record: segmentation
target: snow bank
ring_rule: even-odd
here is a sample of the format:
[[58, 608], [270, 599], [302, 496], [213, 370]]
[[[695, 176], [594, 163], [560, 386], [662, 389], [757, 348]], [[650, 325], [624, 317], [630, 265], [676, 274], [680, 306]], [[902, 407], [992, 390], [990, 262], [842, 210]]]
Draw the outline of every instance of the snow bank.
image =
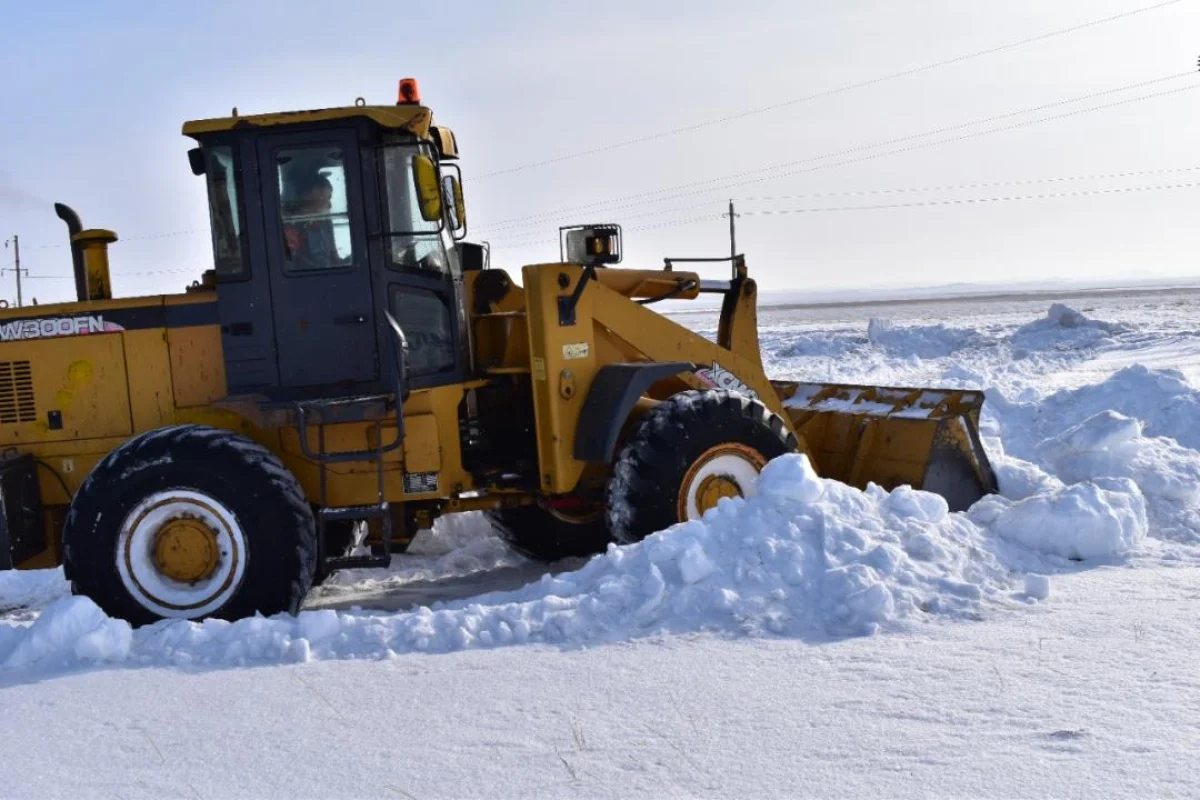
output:
[[[1083, 351], [1114, 343], [1116, 338], [1133, 330], [1127, 326], [1091, 318], [1065, 304], [1053, 303], [1044, 317], [1020, 326], [1007, 335], [999, 336], [969, 327], [956, 327], [942, 323], [927, 325], [898, 324], [887, 318], [870, 318], [866, 335], [871, 344], [887, 352], [888, 357], [908, 360], [941, 359], [972, 350], [972, 361], [990, 357], [999, 348], [1003, 348], [1013, 361], [1050, 353], [1064, 355], [1070, 351]], [[961, 364], [954, 369], [966, 370]]]
[[824, 331], [819, 334], [805, 334], [790, 331], [782, 334], [775, 332], [766, 333], [761, 336], [761, 345], [765, 351], [780, 359], [821, 357], [828, 358], [839, 358], [847, 356], [862, 347], [861, 336], [857, 331]]
[[[982, 427], [1004, 495], [985, 498], [965, 514], [950, 514], [940, 497], [908, 489], [859, 491], [815, 476], [806, 458], [790, 455], [769, 464], [752, 499], [723, 501], [702, 520], [681, 524], [634, 545], [612, 549], [572, 571], [547, 576], [514, 591], [495, 591], [401, 613], [319, 610], [267, 619], [162, 623], [135, 631], [106, 617], [86, 599], [69, 597], [60, 573], [0, 573], [0, 606], [42, 606], [58, 597], [31, 626], [0, 624], [0, 669], [31, 669], [105, 662], [223, 666], [265, 661], [381, 657], [407, 651], [437, 652], [537, 642], [576, 647], [667, 632], [790, 636], [812, 641], [867, 634], [931, 615], [977, 619], [991, 604], [1035, 601], [1050, 596], [1049, 574], [1073, 560], [1120, 558], [1140, 551], [1149, 536], [1200, 544], [1200, 396], [1178, 372], [1133, 365], [1096, 384], [1040, 397], [1032, 387], [1017, 387], [1014, 401], [990, 390]], [[335, 599], [427, 583], [525, 566], [478, 514], [447, 518], [419, 538], [393, 574], [362, 572], [336, 576], [316, 594]], [[873, 360], [883, 348], [912, 362], [985, 347], [993, 354], [1036, 347], [1074, 359], [1077, 349], [1128, 330], [1056, 304], [1045, 318], [1019, 327], [1007, 341], [944, 325], [899, 327], [876, 319], [868, 328]], [[960, 372], [983, 385], [987, 372], [972, 367]], [[801, 341], [802, 349], [820, 349], [815, 342]]]
[[321, 587], [314, 590], [313, 597], [332, 597], [344, 594], [359, 594], [372, 591], [387, 591], [389, 587], [420, 581], [445, 580], [524, 564], [527, 560], [513, 550], [501, 539], [481, 511], [450, 515], [437, 519], [432, 529], [418, 532], [405, 554], [394, 558], [393, 567], [387, 571], [373, 570], [349, 570], [333, 574]]
[[27, 610], [35, 610], [43, 608], [56, 599], [70, 594], [70, 584], [66, 580], [61, 569], [55, 569], [20, 571], [10, 570], [0, 571], [0, 618], [21, 618]]
[[893, 354], [901, 354], [907, 357], [928, 358], [942, 358], [969, 347], [982, 345], [986, 340], [979, 332], [971, 329], [949, 327], [942, 323], [924, 326], [898, 326], [890, 320], [882, 318], [871, 318], [868, 327], [868, 339], [872, 344]]
[[1145, 501], [1136, 484], [1127, 479], [1101, 479], [1063, 487], [1013, 502], [1001, 497], [986, 498], [971, 509], [970, 516], [1002, 538], [1044, 554], [1076, 560], [1125, 555], [1133, 551], [1146, 537], [1148, 529]]
[[1200, 499], [1200, 452], [1181, 446], [1171, 438], [1143, 436], [1143, 423], [1112, 410], [1099, 413], [1068, 429], [1059, 436], [1044, 440], [1037, 449], [1039, 459], [1064, 481], [1072, 482], [1099, 476], [1131, 478], [1147, 495], [1191, 505]]
[[1127, 329], [1123, 326], [1091, 318], [1062, 303], [1053, 303], [1047, 313], [1045, 319], [1033, 322], [1023, 327], [1023, 331], [1040, 330], [1059, 328], [1067, 329], [1074, 328], [1092, 328], [1108, 333], [1118, 333]]
[[1066, 430], [1059, 436], [1044, 440], [1036, 449], [1038, 461], [1064, 482], [1072, 482], [1098, 478], [1125, 478], [1136, 484], [1146, 500], [1153, 535], [1158, 538], [1200, 543], [1200, 452], [1180, 445], [1172, 438], [1143, 436], [1144, 423], [1110, 410], [1101, 412]]
[[816, 476], [805, 456], [785, 456], [766, 466], [755, 497], [723, 501], [702, 520], [687, 522], [628, 547], [612, 547], [574, 572], [551, 575], [521, 589], [394, 614], [324, 610], [236, 621], [162, 622], [125, 635], [126, 625], [107, 618], [85, 598], [69, 598], [52, 605], [30, 628], [8, 628], [0, 652], [0, 667], [14, 668], [85, 661], [127, 661], [137, 664], [223, 665], [319, 658], [374, 658], [405, 651], [437, 652], [535, 642], [572, 646], [625, 640], [665, 632], [710, 632], [729, 635], [782, 635], [814, 640], [872, 634], [889, 625], [928, 614], [977, 618], [986, 604], [1031, 596], [1000, 558], [989, 534], [963, 514], [950, 514], [941, 497], [905, 488], [888, 493], [874, 486], [864, 492]]
[[1014, 500], [1052, 487], [1051, 479], [1068, 484], [1091, 480], [1118, 478], [1130, 480], [1144, 497], [1151, 537], [1200, 545], [1200, 450], [1200, 394], [1173, 370], [1152, 370], [1137, 364], [1121, 370], [1100, 383], [1054, 393], [1040, 402], [1011, 403], [997, 392], [989, 392], [988, 412], [996, 424], [1005, 455], [995, 459], [1002, 492]]
[[1066, 341], [1077, 347], [1098, 344], [1130, 330], [1127, 326], [1091, 318], [1062, 303], [1053, 303], [1044, 317], [1019, 327], [1010, 338], [1011, 342], [1020, 347], [1031, 349], [1049, 349], [1059, 342]]
[[1011, 454], [1031, 460], [1036, 459], [1036, 447], [1043, 441], [1101, 412], [1114, 411], [1142, 422], [1146, 435], [1171, 437], [1185, 447], [1200, 451], [1200, 391], [1192, 387], [1181, 373], [1173, 369], [1159, 370], [1136, 364], [1117, 371], [1101, 382], [1072, 389], [1063, 389], [1037, 401], [1011, 402], [998, 392], [988, 392], [988, 406], [1000, 422], [1006, 450]]
[[31, 627], [0, 628], [0, 669], [15, 669], [34, 665], [60, 667], [77, 664], [124, 660], [129, 652], [133, 636], [132, 628], [127, 622], [110, 618], [90, 600], [82, 597], [65, 597], [54, 602], [43, 611]]

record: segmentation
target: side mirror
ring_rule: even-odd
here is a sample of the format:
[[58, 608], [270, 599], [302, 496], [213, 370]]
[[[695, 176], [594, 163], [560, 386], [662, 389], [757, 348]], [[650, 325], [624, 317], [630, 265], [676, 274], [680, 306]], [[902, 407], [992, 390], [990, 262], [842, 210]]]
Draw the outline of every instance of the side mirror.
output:
[[455, 233], [466, 228], [466, 214], [462, 188], [458, 176], [450, 175], [444, 178], [447, 196], [453, 204], [453, 220]]
[[443, 211], [441, 192], [438, 181], [436, 168], [432, 159], [426, 155], [420, 154], [413, 157], [413, 179], [422, 217], [425, 221], [434, 222], [442, 220]]
[[198, 176], [206, 174], [206, 160], [203, 151], [199, 146], [188, 150], [187, 153], [190, 167], [194, 175]]

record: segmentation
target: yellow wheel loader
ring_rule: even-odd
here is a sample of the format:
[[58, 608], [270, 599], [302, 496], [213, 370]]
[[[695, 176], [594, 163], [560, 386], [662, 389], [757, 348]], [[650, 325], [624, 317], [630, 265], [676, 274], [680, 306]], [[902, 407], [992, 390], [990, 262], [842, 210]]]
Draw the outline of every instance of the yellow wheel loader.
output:
[[[996, 487], [978, 435], [980, 392], [793, 383], [768, 380], [760, 361], [755, 286], [740, 255], [728, 258], [729, 279], [703, 279], [668, 259], [662, 269], [621, 269], [621, 228], [597, 224], [562, 229], [560, 262], [524, 266], [518, 279], [488, 265], [484, 246], [468, 242], [456, 139], [420, 101], [415, 82], [405, 78], [397, 103], [188, 121], [190, 167], [208, 186], [214, 267], [179, 295], [114, 298], [107, 266], [113, 231], [84, 228], [70, 207], [56, 206], [70, 233], [77, 302], [0, 310], [0, 568], [63, 567], [75, 590], [130, 622], [297, 612], [311, 585], [340, 568], [383, 567], [440, 514], [483, 510], [516, 549], [541, 560], [588, 554], [702, 515], [724, 498], [748, 495], [766, 461], [785, 453], [804, 451], [821, 474], [858, 486], [906, 484], [940, 493], [958, 510]], [[706, 292], [723, 296], [719, 330], [711, 342], [651, 308], [656, 301], [694, 299]]]

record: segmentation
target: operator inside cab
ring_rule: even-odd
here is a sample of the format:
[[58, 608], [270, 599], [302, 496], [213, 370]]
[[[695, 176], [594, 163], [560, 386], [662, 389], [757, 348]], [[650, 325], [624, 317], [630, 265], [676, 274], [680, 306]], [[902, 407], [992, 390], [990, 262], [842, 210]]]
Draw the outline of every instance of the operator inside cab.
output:
[[295, 269], [324, 269], [351, 264], [348, 228], [349, 222], [344, 190], [335, 205], [335, 190], [326, 170], [312, 170], [294, 177], [282, 193], [282, 218], [285, 243], [285, 255]]

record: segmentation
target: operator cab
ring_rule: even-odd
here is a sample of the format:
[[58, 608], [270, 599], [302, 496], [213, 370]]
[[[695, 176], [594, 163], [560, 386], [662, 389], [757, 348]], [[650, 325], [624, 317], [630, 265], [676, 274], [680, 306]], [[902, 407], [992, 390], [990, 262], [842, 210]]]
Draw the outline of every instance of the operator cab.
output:
[[182, 131], [200, 144], [188, 154], [194, 172], [207, 178], [219, 313], [229, 394], [284, 401], [388, 391], [396, 379], [395, 343], [385, 310], [397, 321], [409, 343], [408, 389], [462, 382], [470, 370], [469, 342], [465, 326], [462, 259], [476, 260], [475, 246], [463, 243], [465, 220], [454, 136], [447, 128], [434, 126], [431, 110], [421, 105], [414, 80], [404, 79], [396, 106], [368, 106], [360, 100], [352, 107], [246, 116], [187, 122]]

